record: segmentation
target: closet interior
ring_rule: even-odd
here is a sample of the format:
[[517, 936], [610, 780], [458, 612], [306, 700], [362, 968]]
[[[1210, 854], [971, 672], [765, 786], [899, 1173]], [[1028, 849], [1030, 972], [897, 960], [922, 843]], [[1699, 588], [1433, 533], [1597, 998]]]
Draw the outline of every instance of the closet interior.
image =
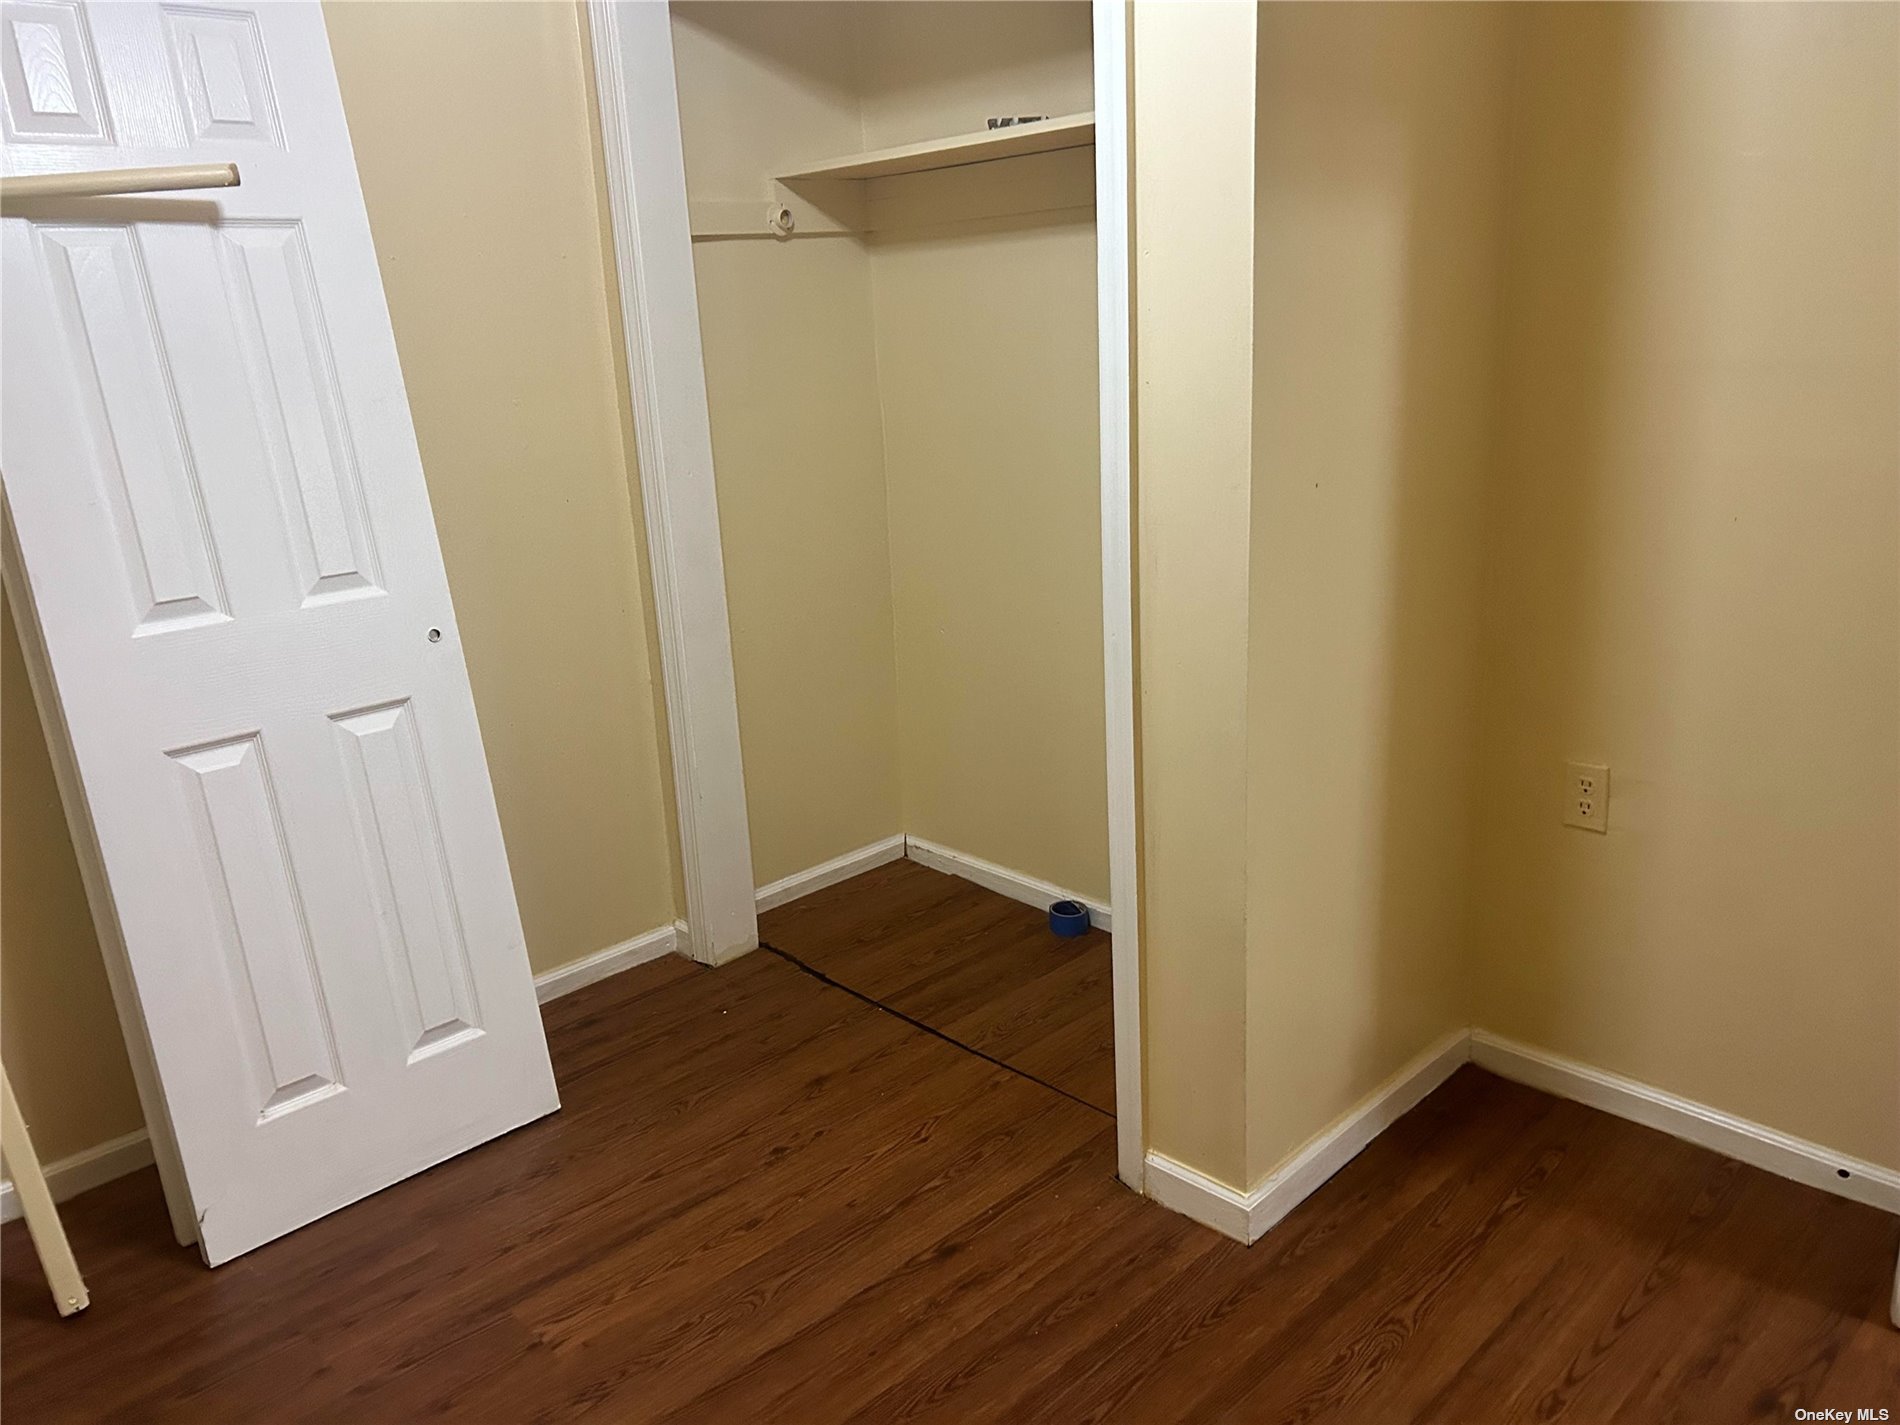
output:
[[[685, 3], [672, 5], [672, 31], [755, 875], [763, 888], [761, 940], [859, 992], [1111, 1112], [1113, 1104], [1099, 518], [1091, 11], [1083, 4]], [[1094, 929], [1072, 940], [1053, 936], [1045, 910], [1058, 898], [1090, 904]], [[858, 874], [829, 887], [815, 870], [839, 859]]]

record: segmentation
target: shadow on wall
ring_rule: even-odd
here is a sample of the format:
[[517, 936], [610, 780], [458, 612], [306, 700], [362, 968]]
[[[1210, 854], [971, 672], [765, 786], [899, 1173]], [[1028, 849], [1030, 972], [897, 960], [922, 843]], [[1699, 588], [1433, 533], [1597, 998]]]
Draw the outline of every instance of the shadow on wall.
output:
[[1471, 1023], [1469, 862], [1476, 829], [1475, 782], [1483, 749], [1473, 732], [1479, 718], [1486, 499], [1494, 468], [1503, 371], [1501, 340], [1507, 294], [1510, 117], [1514, 26], [1508, 7], [1453, 5], [1407, 10], [1380, 51], [1393, 70], [1394, 125], [1405, 143], [1402, 300], [1397, 305], [1399, 373], [1395, 382], [1394, 488], [1382, 566], [1392, 571], [1385, 593], [1384, 721], [1374, 894], [1377, 955], [1371, 1020], [1362, 1037], [1360, 1080], [1368, 1089], [1441, 1036]]
[[[1611, 909], [1582, 881], [1552, 885], [1506, 869], [1524, 850], [1505, 846], [1508, 838], [1590, 866], [1601, 863], [1610, 838], [1559, 824], [1564, 761], [1615, 762], [1599, 710], [1607, 650], [1595, 644], [1592, 611], [1608, 599], [1634, 596], [1633, 570], [1605, 545], [1615, 503], [1601, 485], [1609, 448], [1617, 297], [1630, 280], [1628, 243], [1645, 216], [1633, 211], [1635, 152], [1645, 139], [1644, 94], [1628, 18], [1605, 6], [1588, 6], [1560, 56], [1534, 25], [1519, 25], [1515, 34], [1510, 117], [1519, 126], [1507, 173], [1508, 231], [1502, 282], [1500, 393], [1496, 447], [1485, 501], [1482, 672], [1473, 773], [1478, 785], [1470, 892], [1474, 943], [1485, 943], [1508, 920], [1519, 953], [1495, 959], [1480, 952], [1474, 970], [1477, 1021], [1492, 1028], [1490, 976], [1587, 1014], [1641, 1014], [1638, 980], [1611, 981], [1613, 1001], [1588, 994], [1580, 976], [1601, 977], [1609, 965], [1584, 966], [1549, 954], [1565, 931]], [[1639, 619], [1614, 656], [1654, 684], [1656, 630]], [[1629, 837], [1634, 767], [1620, 761], [1611, 781], [1618, 840]], [[1539, 162], [1562, 165], [1559, 181], [1541, 181], [1533, 171]]]
[[1250, 1166], [1261, 1175], [1435, 1040], [1467, 1023], [1465, 888], [1476, 673], [1478, 532], [1494, 405], [1507, 21], [1503, 9], [1469, 5], [1282, 5], [1261, 9], [1254, 531], [1254, 870], [1250, 928], [1261, 968], [1250, 981], [1269, 1065], [1250, 1102]]

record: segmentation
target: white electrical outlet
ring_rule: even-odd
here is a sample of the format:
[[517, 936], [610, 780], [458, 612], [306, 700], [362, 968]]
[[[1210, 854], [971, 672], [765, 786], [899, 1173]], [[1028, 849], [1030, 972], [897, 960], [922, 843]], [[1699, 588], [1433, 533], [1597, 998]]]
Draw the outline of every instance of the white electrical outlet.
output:
[[1563, 824], [1599, 833], [1607, 833], [1610, 784], [1610, 769], [1606, 764], [1566, 763], [1566, 785]]

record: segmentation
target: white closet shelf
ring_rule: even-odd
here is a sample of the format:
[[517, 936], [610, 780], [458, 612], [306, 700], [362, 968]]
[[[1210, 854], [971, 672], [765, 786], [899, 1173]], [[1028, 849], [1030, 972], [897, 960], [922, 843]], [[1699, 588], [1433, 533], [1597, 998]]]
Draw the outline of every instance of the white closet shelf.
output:
[[864, 179], [956, 167], [1016, 156], [1089, 146], [1094, 142], [1095, 119], [1092, 110], [1019, 125], [842, 156], [777, 176], [782, 182], [804, 179]]

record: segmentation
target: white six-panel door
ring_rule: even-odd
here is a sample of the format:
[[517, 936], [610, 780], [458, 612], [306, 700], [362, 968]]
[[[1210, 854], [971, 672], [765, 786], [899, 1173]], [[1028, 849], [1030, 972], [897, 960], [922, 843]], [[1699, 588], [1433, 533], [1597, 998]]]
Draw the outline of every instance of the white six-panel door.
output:
[[3, 220], [0, 461], [29, 588], [208, 1261], [214, 1264], [558, 1106], [495, 807], [321, 12], [314, 4], [8, 3], [0, 7], [6, 174], [235, 161], [243, 186], [214, 194], [10, 202]]

